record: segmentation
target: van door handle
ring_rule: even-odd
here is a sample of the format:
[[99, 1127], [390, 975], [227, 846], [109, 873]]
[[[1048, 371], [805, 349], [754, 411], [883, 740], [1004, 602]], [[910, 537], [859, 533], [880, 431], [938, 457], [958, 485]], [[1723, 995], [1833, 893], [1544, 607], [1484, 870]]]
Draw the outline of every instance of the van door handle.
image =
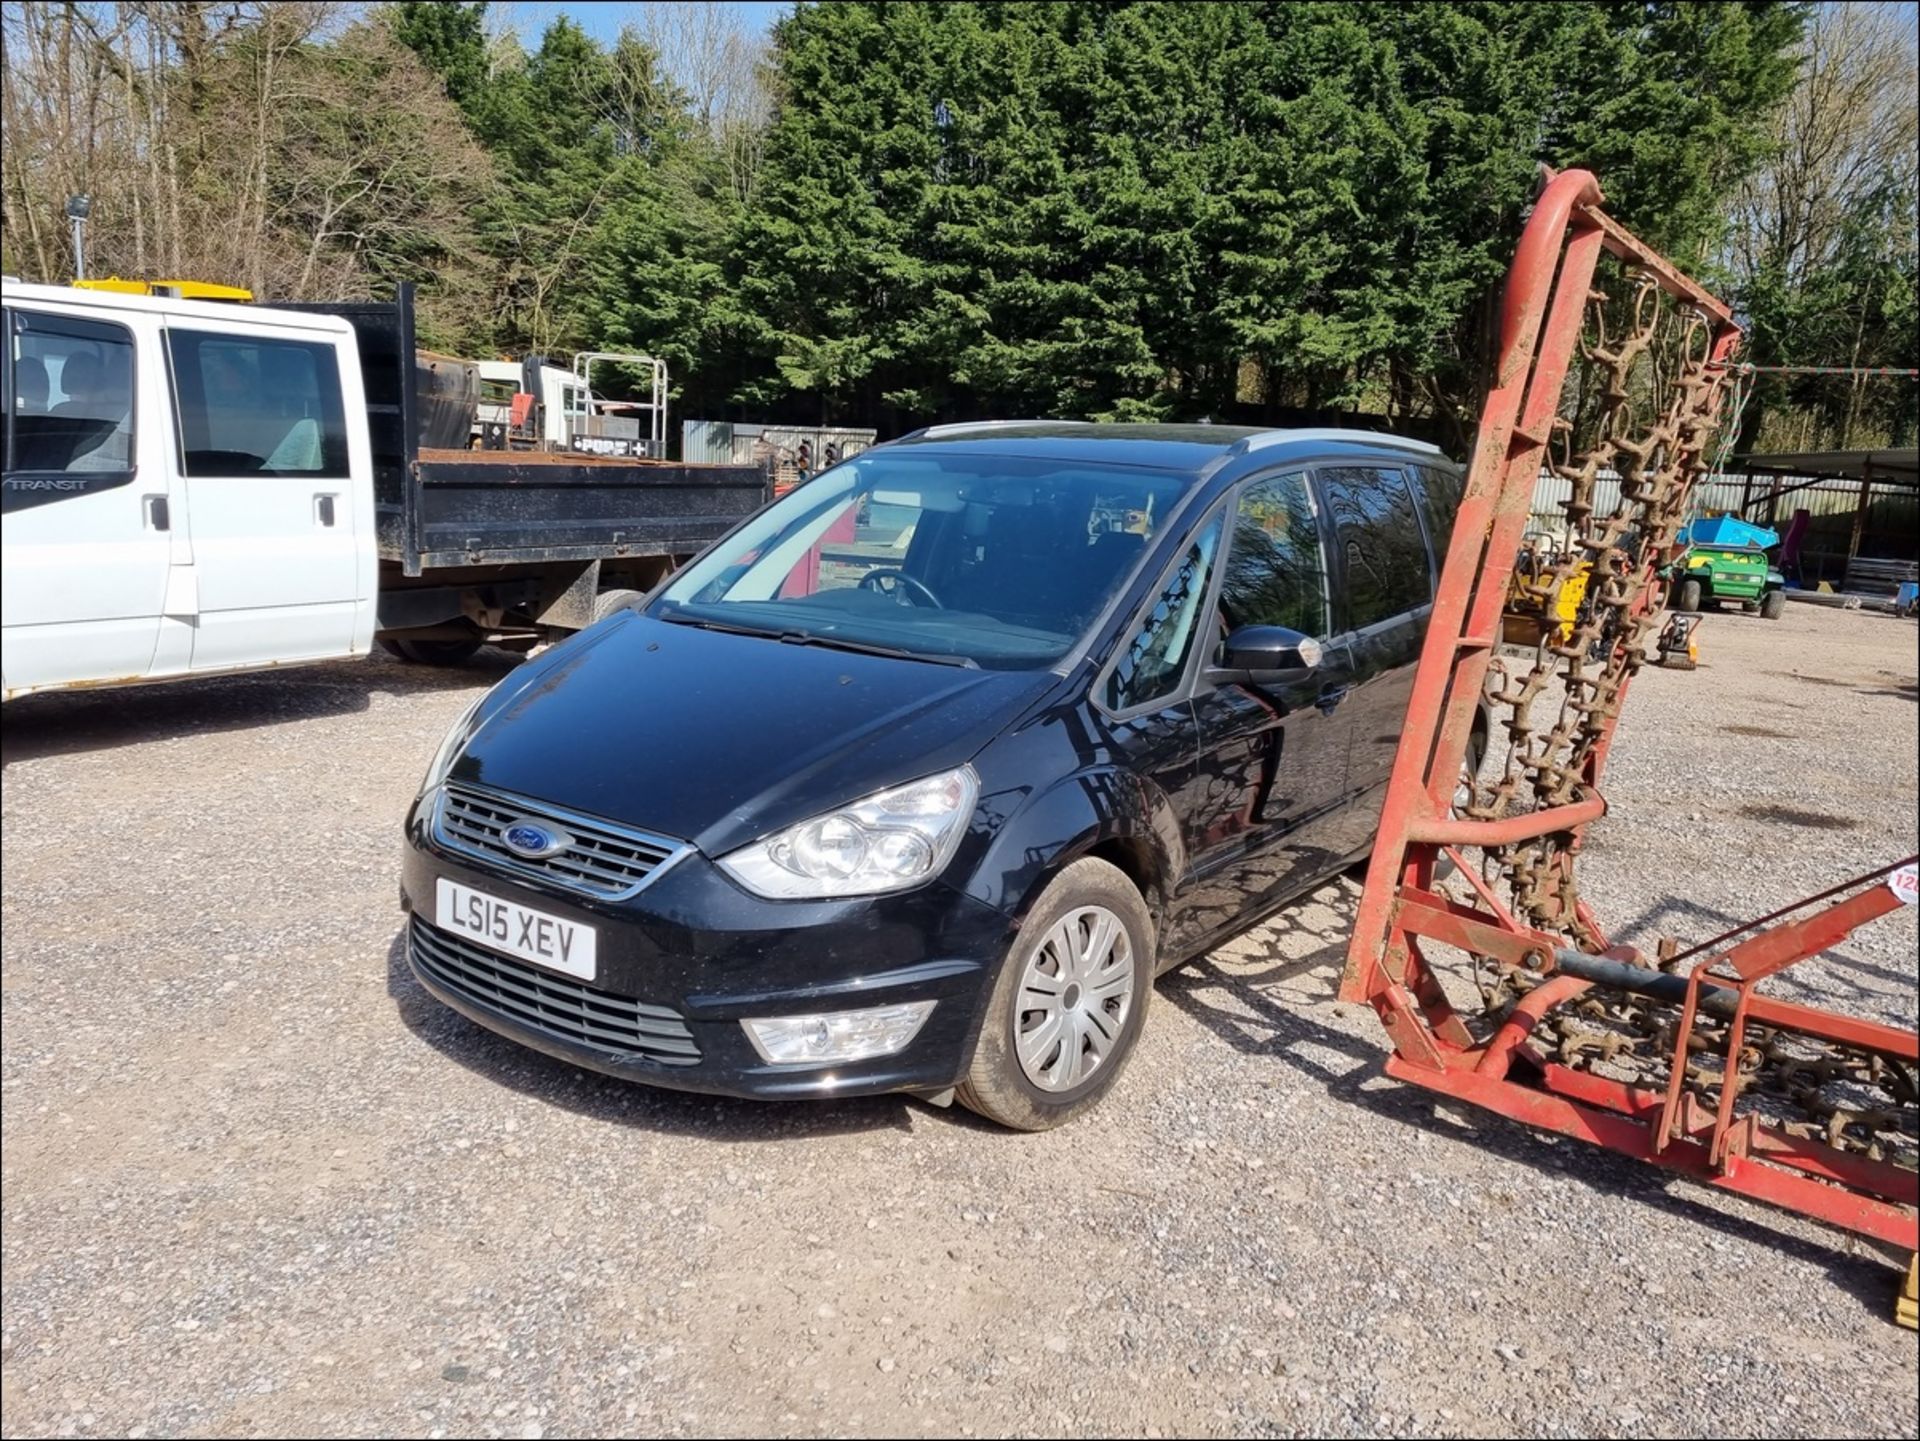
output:
[[323, 526], [330, 527], [335, 524], [335, 496], [331, 494], [316, 494], [314, 498], [317, 522]]
[[161, 495], [146, 495], [144, 500], [147, 522], [150, 528], [158, 532], [167, 532], [170, 528], [170, 516], [167, 496]]

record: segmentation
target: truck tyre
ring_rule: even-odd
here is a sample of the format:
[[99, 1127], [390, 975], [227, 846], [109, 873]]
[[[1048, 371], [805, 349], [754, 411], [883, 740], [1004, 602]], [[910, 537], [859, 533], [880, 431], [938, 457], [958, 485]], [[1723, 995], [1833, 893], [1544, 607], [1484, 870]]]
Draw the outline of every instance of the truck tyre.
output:
[[615, 588], [598, 593], [593, 604], [592, 621], [597, 622], [607, 617], [641, 599], [641, 592], [626, 588]]
[[480, 648], [482, 643], [478, 638], [468, 640], [410, 639], [402, 637], [391, 642], [394, 652], [404, 660], [416, 664], [438, 667], [449, 667], [459, 665], [471, 658]]
[[1151, 916], [1139, 891], [1125, 874], [1105, 861], [1086, 857], [1067, 866], [1042, 891], [1015, 934], [994, 986], [974, 1055], [955, 1096], [966, 1107], [1005, 1126], [1026, 1132], [1051, 1129], [1096, 1106], [1115, 1082], [1132, 1053], [1144, 1022], [1153, 985], [1155, 945]]
[[1687, 613], [1697, 612], [1701, 609], [1702, 599], [1702, 588], [1698, 579], [1686, 578], [1674, 589], [1672, 607], [1676, 611]]
[[1762, 599], [1759, 608], [1760, 615], [1765, 619], [1774, 620], [1781, 618], [1786, 607], [1786, 598], [1784, 590], [1770, 590]]

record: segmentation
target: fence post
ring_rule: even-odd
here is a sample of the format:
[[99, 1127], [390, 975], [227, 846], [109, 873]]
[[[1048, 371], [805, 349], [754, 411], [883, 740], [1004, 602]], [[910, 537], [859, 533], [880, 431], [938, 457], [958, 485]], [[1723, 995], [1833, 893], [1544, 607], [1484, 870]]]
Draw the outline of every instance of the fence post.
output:
[[1872, 465], [1870, 459], [1863, 463], [1863, 471], [1848, 550], [1848, 563], [1858, 556], [1863, 535], [1865, 517], [1870, 504], [1870, 494], [1872, 482]]

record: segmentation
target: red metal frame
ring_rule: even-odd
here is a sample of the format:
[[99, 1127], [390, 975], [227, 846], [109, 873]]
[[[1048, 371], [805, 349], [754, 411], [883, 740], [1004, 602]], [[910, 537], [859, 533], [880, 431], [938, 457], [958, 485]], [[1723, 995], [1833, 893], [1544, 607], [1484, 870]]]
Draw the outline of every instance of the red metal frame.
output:
[[[1583, 765], [1579, 800], [1495, 822], [1454, 818], [1451, 808], [1535, 490], [1603, 249], [1706, 319], [1712, 341], [1695, 365], [1726, 370], [1741, 339], [1728, 307], [1602, 213], [1600, 187], [1588, 172], [1568, 171], [1548, 180], [1521, 238], [1504, 295], [1497, 372], [1481, 413], [1477, 442], [1440, 582], [1355, 926], [1340, 996], [1373, 1005], [1396, 1048], [1385, 1067], [1393, 1076], [1556, 1132], [1576, 1136], [1888, 1242], [1920, 1248], [1920, 1184], [1909, 1170], [1766, 1126], [1734, 1109], [1739, 1083], [1722, 1085], [1717, 1109], [1709, 1112], [1683, 1084], [1703, 993], [1716, 988], [1736, 996], [1722, 1064], [1733, 1077], [1745, 1029], [1755, 1023], [1915, 1063], [1920, 1057], [1917, 1034], [1755, 994], [1761, 980], [1828, 948], [1858, 925], [1899, 905], [1893, 881], [1879, 871], [1787, 909], [1796, 911], [1845, 889], [1853, 892], [1805, 919], [1742, 929], [1751, 935], [1691, 970], [1669, 1084], [1664, 1094], [1556, 1063], [1527, 1042], [1547, 1012], [1588, 990], [1592, 983], [1555, 971], [1555, 953], [1567, 940], [1523, 925], [1463, 863], [1477, 903], [1463, 905], [1434, 893], [1435, 865], [1453, 847], [1506, 845], [1551, 833], [1563, 838], [1558, 864], [1571, 865], [1586, 827], [1606, 813], [1599, 787], [1618, 711]], [[1517, 1003], [1493, 1037], [1477, 1043], [1454, 1012], [1421, 952], [1421, 938], [1455, 946], [1547, 978]], [[1658, 587], [1648, 573], [1640, 612], [1658, 603]], [[1579, 916], [1604, 948], [1605, 935], [1582, 905]], [[1637, 960], [1630, 948], [1613, 947], [1604, 955]]]

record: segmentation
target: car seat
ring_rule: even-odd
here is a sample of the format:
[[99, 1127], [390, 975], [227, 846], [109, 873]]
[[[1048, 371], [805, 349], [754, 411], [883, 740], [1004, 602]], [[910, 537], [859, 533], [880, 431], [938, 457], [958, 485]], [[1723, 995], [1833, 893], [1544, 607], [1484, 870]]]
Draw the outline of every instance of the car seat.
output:
[[16, 407], [16, 414], [40, 414], [45, 412], [50, 391], [49, 376], [44, 362], [36, 356], [20, 356], [13, 364]]

